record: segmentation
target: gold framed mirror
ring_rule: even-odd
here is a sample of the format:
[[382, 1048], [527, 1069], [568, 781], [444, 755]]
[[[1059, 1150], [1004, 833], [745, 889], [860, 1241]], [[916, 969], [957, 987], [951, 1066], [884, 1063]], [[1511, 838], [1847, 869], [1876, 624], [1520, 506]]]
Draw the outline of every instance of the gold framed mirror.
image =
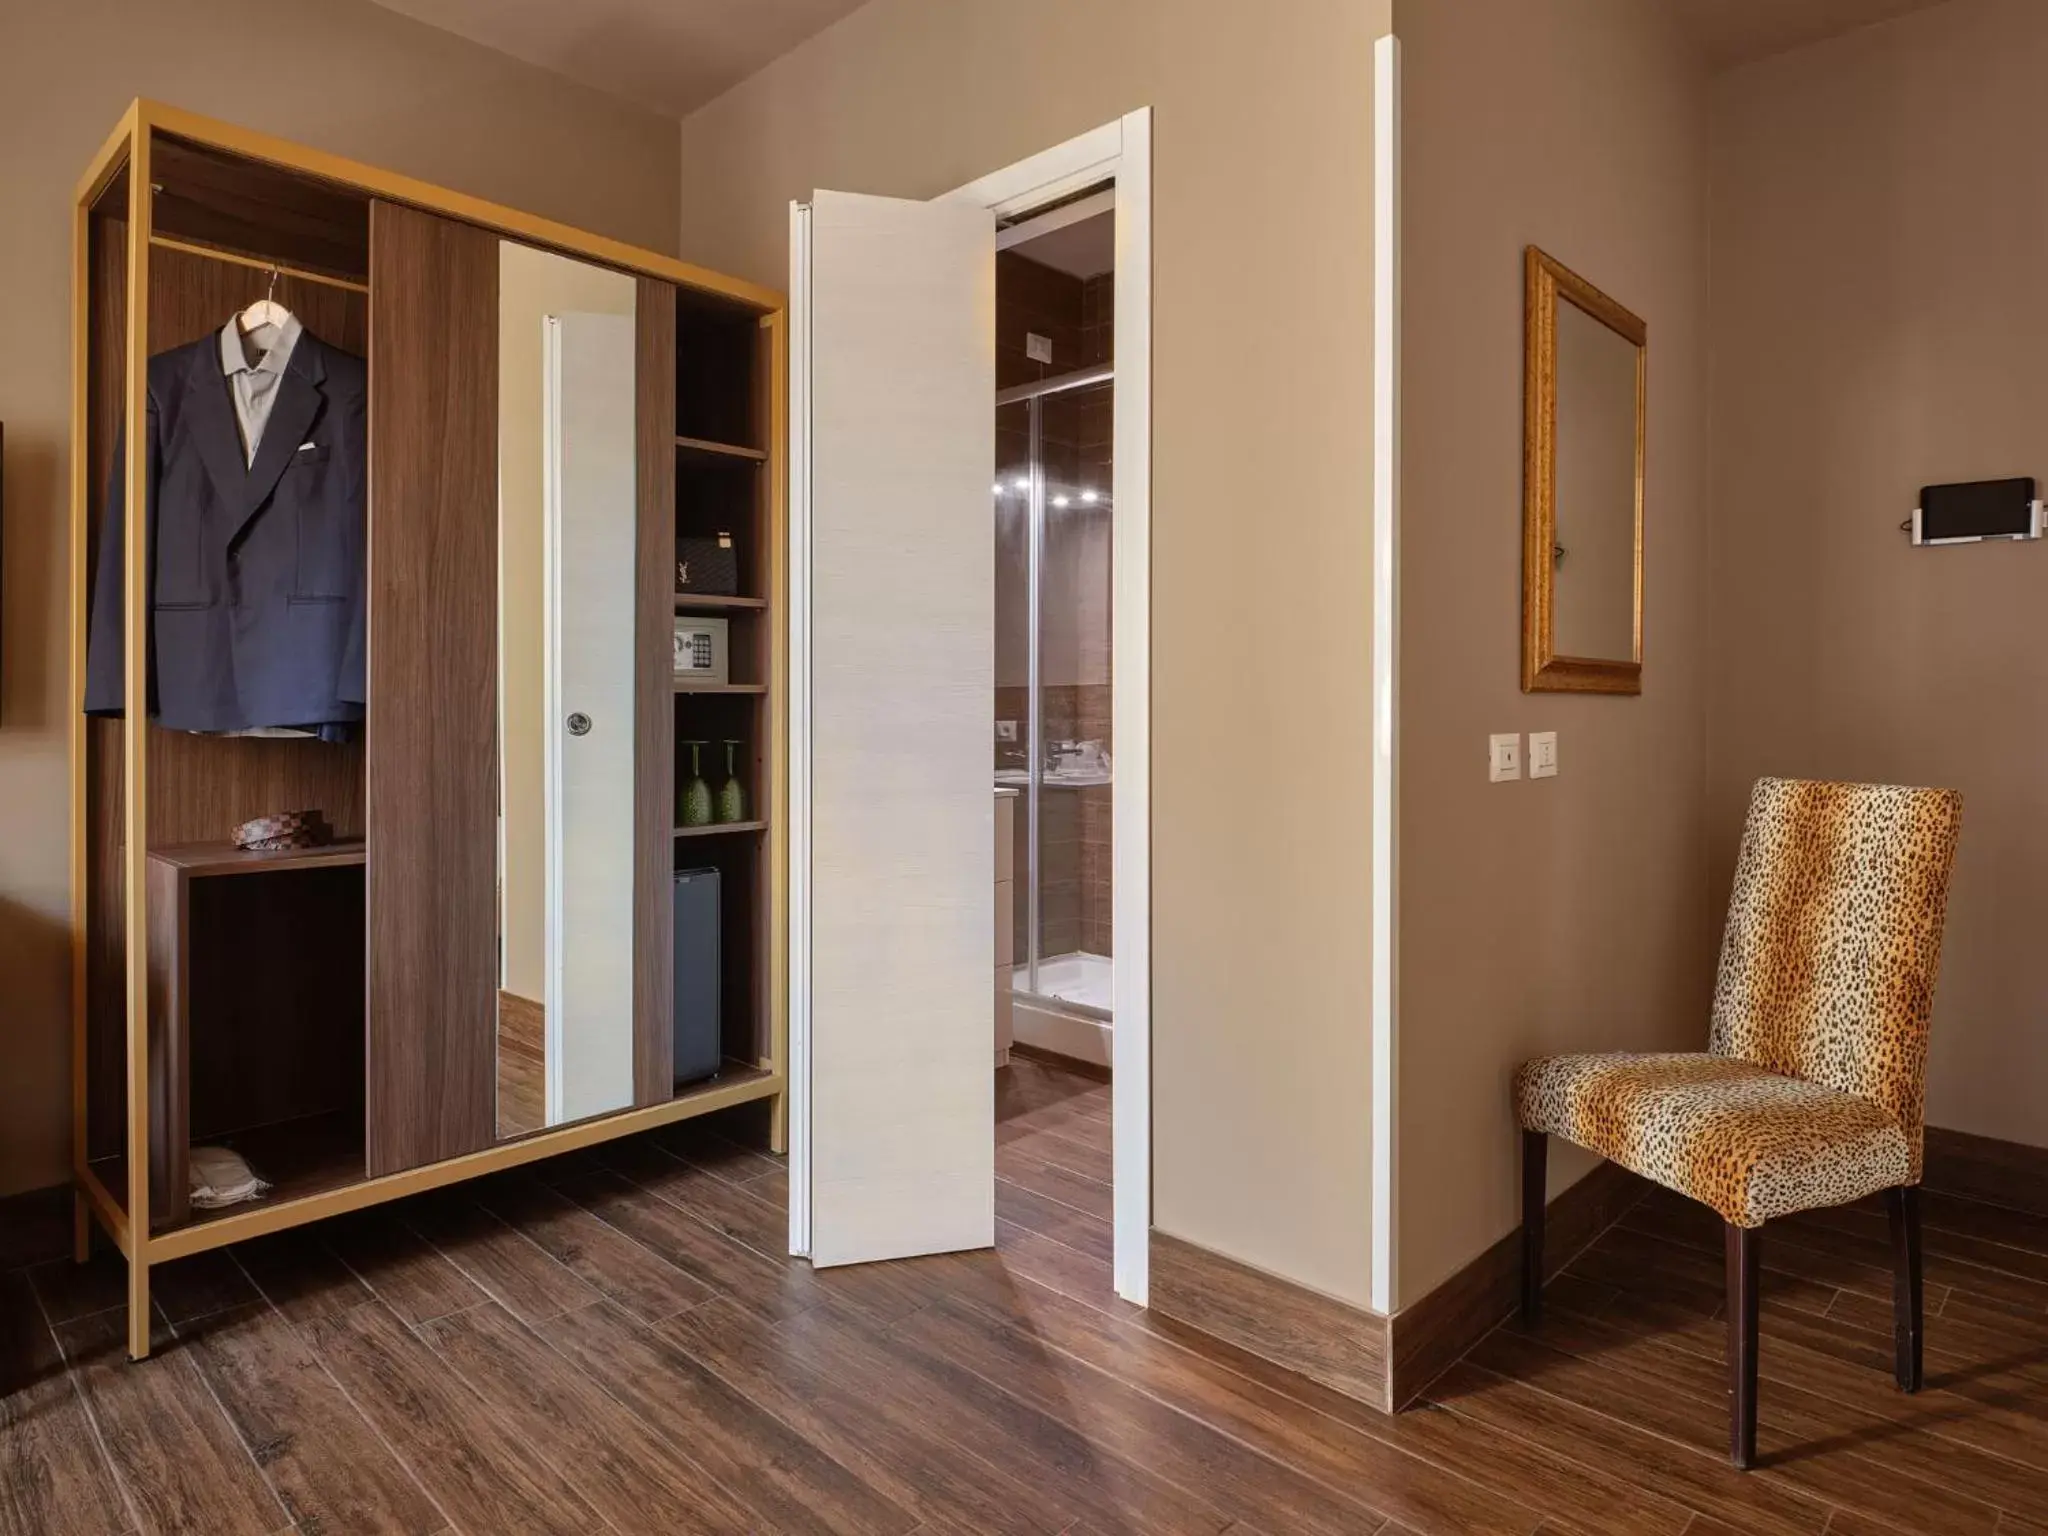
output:
[[1642, 669], [1644, 489], [1647, 331], [1644, 321], [1533, 245], [1526, 252], [1525, 488], [1522, 686], [1524, 691], [1640, 694]]

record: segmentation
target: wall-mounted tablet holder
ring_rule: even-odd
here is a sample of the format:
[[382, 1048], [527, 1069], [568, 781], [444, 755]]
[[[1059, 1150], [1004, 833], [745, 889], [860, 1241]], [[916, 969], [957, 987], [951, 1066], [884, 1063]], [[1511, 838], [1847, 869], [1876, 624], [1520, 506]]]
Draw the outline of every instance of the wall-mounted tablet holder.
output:
[[2038, 540], [2043, 536], [2045, 503], [2035, 497], [2035, 481], [2031, 477], [1925, 486], [1912, 516], [1901, 526], [1916, 547], [2003, 540]]

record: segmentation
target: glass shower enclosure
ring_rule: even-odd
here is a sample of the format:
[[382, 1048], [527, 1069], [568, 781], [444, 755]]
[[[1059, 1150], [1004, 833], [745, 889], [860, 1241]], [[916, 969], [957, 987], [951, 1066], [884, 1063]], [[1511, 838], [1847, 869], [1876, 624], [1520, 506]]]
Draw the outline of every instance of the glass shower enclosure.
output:
[[1112, 481], [1113, 369], [1104, 365], [1007, 389], [997, 396], [995, 783], [1021, 792], [1015, 863], [1022, 883], [1016, 914], [1014, 989], [1020, 1001], [1106, 1022], [1112, 1006]]

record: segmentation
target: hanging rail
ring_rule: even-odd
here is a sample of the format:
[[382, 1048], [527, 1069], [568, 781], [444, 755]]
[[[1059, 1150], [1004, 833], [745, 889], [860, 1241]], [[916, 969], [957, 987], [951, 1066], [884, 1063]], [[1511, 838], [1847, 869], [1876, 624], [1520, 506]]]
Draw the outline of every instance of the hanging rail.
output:
[[205, 258], [243, 266], [251, 269], [368, 295], [370, 290], [367, 284], [262, 259], [249, 257], [152, 233], [149, 242], [151, 246], [175, 250]]

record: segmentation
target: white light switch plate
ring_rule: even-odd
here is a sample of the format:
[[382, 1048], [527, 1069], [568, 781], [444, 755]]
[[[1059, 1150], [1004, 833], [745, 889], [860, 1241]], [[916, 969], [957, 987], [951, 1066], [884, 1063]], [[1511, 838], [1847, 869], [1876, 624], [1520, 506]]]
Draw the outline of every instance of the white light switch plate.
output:
[[1026, 342], [1026, 353], [1029, 360], [1049, 365], [1053, 360], [1053, 344], [1050, 337], [1037, 333], [1027, 333]]
[[1519, 780], [1522, 776], [1520, 734], [1492, 734], [1489, 745], [1490, 781], [1495, 783]]
[[1018, 722], [1014, 720], [998, 720], [995, 724], [995, 739], [1000, 742], [1009, 743], [1015, 743], [1018, 739]]
[[1555, 777], [1558, 772], [1558, 749], [1556, 732], [1537, 732], [1529, 735], [1529, 778], [1536, 779]]

